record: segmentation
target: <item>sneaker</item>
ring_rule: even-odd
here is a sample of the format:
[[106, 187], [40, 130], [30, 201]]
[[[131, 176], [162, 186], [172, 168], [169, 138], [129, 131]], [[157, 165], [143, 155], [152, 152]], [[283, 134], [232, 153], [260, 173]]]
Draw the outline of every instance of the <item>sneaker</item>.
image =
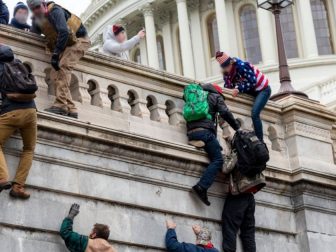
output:
[[78, 112], [69, 112], [67, 116], [73, 118], [78, 119]]
[[207, 191], [208, 190], [206, 190], [200, 186], [198, 185], [196, 185], [192, 188], [193, 190], [199, 198], [205, 205], [210, 206], [211, 204], [208, 200]]
[[0, 181], [0, 192], [4, 191], [2, 190], [7, 190], [11, 189], [12, 185], [10, 182], [6, 181], [2, 181], [1, 183]]
[[52, 107], [45, 109], [45, 111], [51, 113], [59, 115], [66, 116], [68, 115], [68, 112], [67, 111], [63, 109], [58, 107], [52, 106]]
[[26, 200], [30, 198], [30, 194], [25, 191], [24, 186], [17, 184], [13, 184], [12, 190], [10, 192], [10, 196], [14, 198]]

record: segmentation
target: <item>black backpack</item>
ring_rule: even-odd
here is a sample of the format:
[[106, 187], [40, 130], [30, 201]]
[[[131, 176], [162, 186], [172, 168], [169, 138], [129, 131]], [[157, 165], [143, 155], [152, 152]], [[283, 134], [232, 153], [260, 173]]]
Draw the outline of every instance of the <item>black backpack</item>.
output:
[[268, 149], [266, 144], [259, 140], [253, 131], [239, 131], [234, 136], [232, 144], [233, 148], [237, 153], [238, 160], [237, 165], [239, 172], [245, 176], [252, 177], [263, 172], [266, 168], [266, 163], [270, 160], [269, 153]]
[[8, 99], [19, 102], [25, 102], [32, 101], [36, 96], [35, 92], [38, 90], [38, 87], [34, 76], [29, 72], [24, 64], [18, 59], [14, 59], [11, 63], [4, 63], [3, 67], [3, 71], [1, 83], [0, 82], [1, 91]]

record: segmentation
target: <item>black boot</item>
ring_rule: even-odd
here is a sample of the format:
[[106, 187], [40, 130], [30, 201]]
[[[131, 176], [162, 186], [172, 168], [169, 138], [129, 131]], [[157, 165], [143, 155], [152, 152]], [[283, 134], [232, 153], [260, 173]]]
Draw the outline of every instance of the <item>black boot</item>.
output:
[[45, 109], [45, 111], [51, 113], [59, 115], [66, 116], [68, 115], [68, 112], [67, 111], [63, 109], [58, 107], [52, 106], [52, 107]]
[[7, 190], [11, 189], [12, 185], [10, 182], [0, 182], [0, 192], [4, 191], [2, 190]]
[[196, 185], [192, 188], [193, 190], [199, 198], [205, 205], [210, 206], [211, 204], [208, 200], [207, 191], [208, 190], [206, 190], [200, 186], [198, 185]]
[[69, 117], [73, 118], [78, 119], [78, 113], [76, 112], [69, 112], [68, 114], [68, 118]]

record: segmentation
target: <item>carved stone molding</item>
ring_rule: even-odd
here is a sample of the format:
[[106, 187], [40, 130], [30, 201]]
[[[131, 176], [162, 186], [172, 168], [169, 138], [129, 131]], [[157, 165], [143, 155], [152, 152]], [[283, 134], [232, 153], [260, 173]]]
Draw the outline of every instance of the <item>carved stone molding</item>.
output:
[[150, 3], [148, 3], [144, 5], [140, 8], [140, 10], [143, 14], [145, 16], [153, 16], [154, 8], [152, 4]]
[[287, 124], [285, 129], [286, 131], [287, 136], [298, 135], [304, 136], [309, 138], [316, 139], [328, 142], [331, 142], [331, 132], [327, 130], [319, 128], [309, 125], [298, 122], [294, 122]]

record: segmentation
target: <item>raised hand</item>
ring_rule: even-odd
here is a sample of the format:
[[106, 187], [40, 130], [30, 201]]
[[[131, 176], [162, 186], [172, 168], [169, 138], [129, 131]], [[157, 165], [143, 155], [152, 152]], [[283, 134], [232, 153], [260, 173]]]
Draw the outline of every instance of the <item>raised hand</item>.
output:
[[80, 205], [76, 204], [73, 204], [70, 209], [68, 216], [68, 218], [72, 219], [73, 220], [79, 213]]

